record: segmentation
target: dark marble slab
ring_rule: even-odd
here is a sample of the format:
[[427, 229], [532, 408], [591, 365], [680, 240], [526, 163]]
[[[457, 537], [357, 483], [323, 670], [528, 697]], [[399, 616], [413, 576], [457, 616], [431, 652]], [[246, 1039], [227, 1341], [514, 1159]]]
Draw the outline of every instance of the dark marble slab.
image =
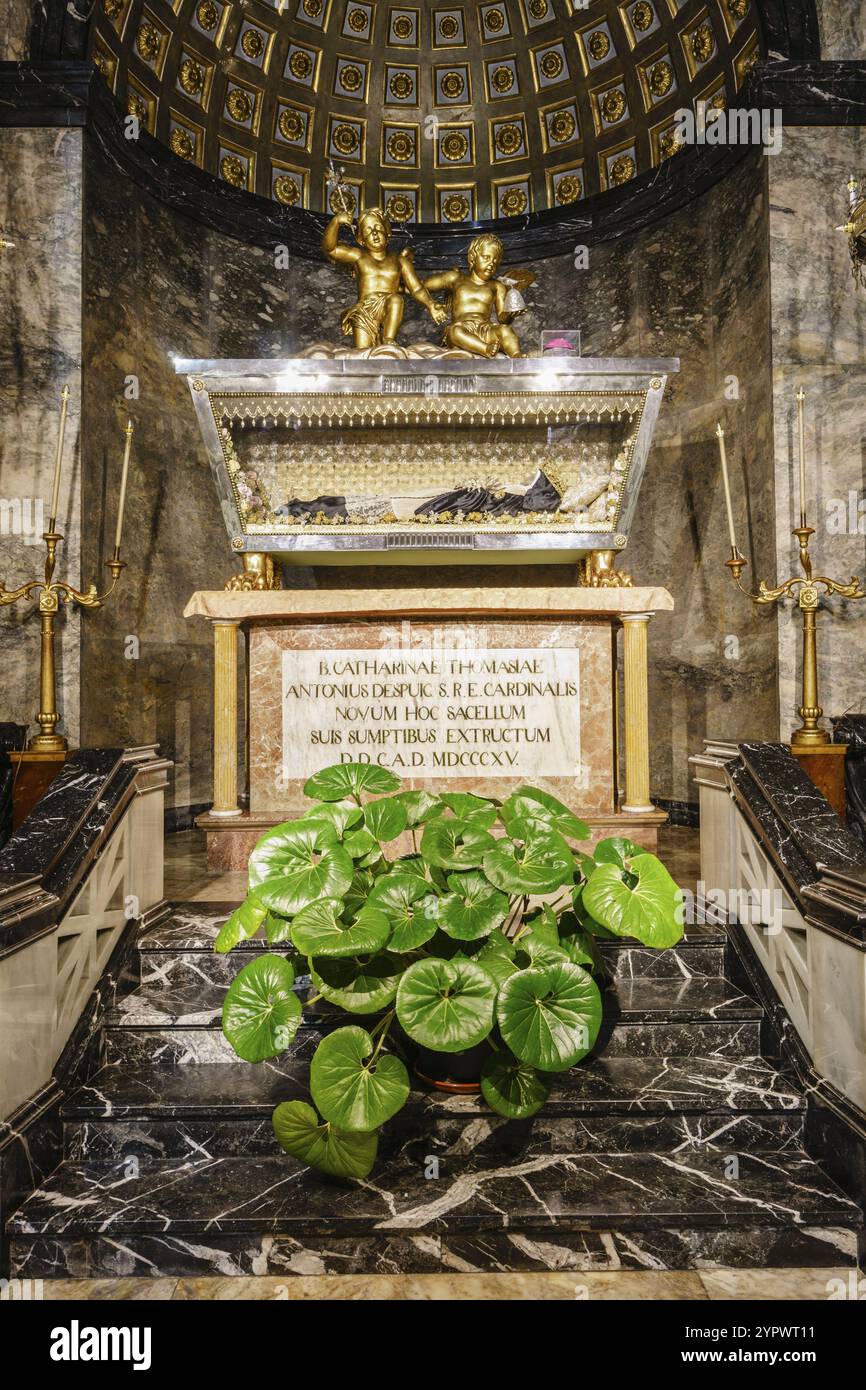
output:
[[842, 935], [861, 949], [866, 949], [866, 848], [846, 827], [783, 745], [750, 743], [739, 745], [739, 757], [725, 765], [736, 803], [791, 896], [812, 924]]
[[629, 1023], [660, 1023], [691, 1021], [698, 1022], [760, 1018], [761, 1011], [756, 1002], [723, 977], [708, 978], [699, 976], [674, 980], [638, 976], [614, 981], [604, 993], [605, 1012], [618, 1020]]
[[763, 61], [757, 65], [755, 84], [760, 108], [781, 109], [784, 124], [794, 126], [853, 126], [866, 124], [866, 62], [810, 59]]
[[673, 1055], [735, 1060], [756, 1055], [760, 1052], [761, 1036], [761, 1023], [759, 1018], [742, 1020], [732, 1019], [709, 1023], [685, 1020], [675, 1023], [617, 1022], [608, 1034], [605, 1024], [596, 1050], [608, 1057], [626, 1056], [662, 1058]]
[[38, 873], [45, 878], [55, 866], [75, 834], [93, 812], [107, 784], [120, 765], [123, 749], [81, 749], [72, 753], [61, 771], [45, 792], [37, 805], [0, 853], [0, 873]]
[[728, 927], [731, 940], [730, 966], [733, 976], [761, 1003], [764, 1013], [761, 1029], [763, 1049], [779, 1058], [793, 1084], [808, 1097], [804, 1135], [805, 1147], [852, 1199], [863, 1205], [866, 1192], [866, 1115], [825, 1078], [816, 1072], [802, 1040], [782, 1005], [744, 929], [737, 923]]
[[480, 1233], [489, 1230], [647, 1229], [683, 1225], [693, 1228], [806, 1225], [860, 1229], [863, 1214], [809, 1158], [793, 1155], [739, 1155], [737, 1177], [728, 1176], [721, 1154], [690, 1154], [681, 1161], [665, 1154], [632, 1154], [543, 1154], [521, 1163], [497, 1166], [450, 1159], [441, 1161], [438, 1178], [427, 1178], [419, 1164], [392, 1163], [357, 1184], [330, 1183], [288, 1158], [238, 1158], [142, 1166], [131, 1176], [125, 1167], [67, 1163], [11, 1217], [10, 1237], [28, 1234], [47, 1236], [145, 1232], [312, 1233], [320, 1237], [369, 1234]]
[[599, 943], [606, 968], [614, 979], [649, 977], [674, 981], [703, 976], [717, 977], [723, 972], [725, 947], [722, 943], [694, 944], [683, 944], [673, 949], [660, 951], [621, 943], [616, 945], [607, 941]]
[[630, 1230], [498, 1233], [469, 1237], [428, 1234], [400, 1237], [295, 1238], [290, 1236], [176, 1235], [137, 1234], [119, 1241], [111, 1235], [92, 1239], [40, 1237], [14, 1243], [12, 1272], [23, 1278], [78, 1278], [175, 1275], [206, 1276], [433, 1273], [523, 1271], [597, 1271], [736, 1268], [824, 1268], [856, 1265], [857, 1234], [843, 1227], [738, 1227], [734, 1229], [691, 1230], [680, 1227], [637, 1232]]
[[612, 1230], [607, 1232], [519, 1234], [498, 1233], [477, 1238], [445, 1237], [441, 1243], [442, 1269], [457, 1272], [494, 1272], [593, 1271], [738, 1268], [817, 1268], [856, 1265], [856, 1236], [846, 1229], [793, 1227], [782, 1231], [769, 1227], [728, 1230], [690, 1230], [674, 1227], [649, 1231]]
[[764, 743], [743, 743], [738, 746], [743, 763], [781, 823], [787, 828], [797, 850], [817, 870], [820, 866], [843, 871], [866, 868], [866, 849], [849, 831], [798, 762], [782, 744]]
[[[490, 1114], [472, 1120], [443, 1111], [420, 1115], [408, 1107], [381, 1132], [379, 1147], [380, 1159], [404, 1158], [423, 1167], [431, 1156], [472, 1157], [495, 1165], [551, 1153], [624, 1153], [649, 1151], [679, 1154], [712, 1150], [727, 1155], [738, 1152], [801, 1152], [803, 1145], [803, 1110], [783, 1110], [758, 1112], [640, 1113], [624, 1111], [578, 1117], [553, 1110], [530, 1121], [508, 1121]], [[64, 1125], [64, 1158], [75, 1162], [116, 1163], [134, 1157], [143, 1162], [281, 1154], [269, 1115], [238, 1117], [217, 1109], [201, 1118], [145, 1118], [124, 1120], [67, 1121]]]
[[[798, 1111], [806, 1107], [802, 1096], [778, 1070], [759, 1057], [731, 1061], [684, 1057], [657, 1059], [604, 1056], [585, 1062], [556, 1080], [545, 1108], [548, 1113], [581, 1115], [613, 1112], [654, 1114], [717, 1111], [755, 1112], [778, 1109]], [[239, 1062], [208, 1067], [203, 1073], [187, 1067], [153, 1066], [130, 1070], [108, 1065], [65, 1101], [63, 1119], [181, 1118], [228, 1114], [240, 1117], [267, 1115], [278, 1101], [304, 1096], [310, 1060], [321, 1036], [311, 1030], [301, 1035], [284, 1058], [254, 1066]], [[423, 1115], [448, 1114], [468, 1125], [479, 1117], [494, 1118], [480, 1097], [453, 1096], [427, 1089], [413, 1090], [407, 1108]]]
[[[215, 939], [221, 927], [237, 906], [237, 901], [209, 901], [200, 903], [170, 902], [168, 915], [158, 924], [148, 929], [140, 939], [140, 950], [146, 952], [212, 950]], [[261, 938], [253, 938], [245, 944], [251, 949], [265, 944]]]
[[[545, 1152], [626, 1152], [649, 1148], [666, 1152], [715, 1147], [744, 1150], [798, 1148], [802, 1138], [804, 1100], [778, 1072], [758, 1057], [743, 1060], [611, 1058], [605, 1056], [585, 1063], [557, 1079], [542, 1113], [530, 1121], [508, 1121], [490, 1111], [481, 1097], [451, 1096], [424, 1087], [413, 1090], [404, 1109], [384, 1128], [379, 1144], [382, 1155], [411, 1154], [422, 1164], [426, 1154], [474, 1154], [491, 1160]], [[66, 1157], [104, 1162], [135, 1155], [143, 1159], [235, 1156], [279, 1152], [270, 1122], [273, 1108], [282, 1100], [308, 1099], [309, 1062], [320, 1035], [303, 1034], [286, 1057], [255, 1067], [229, 1063], [206, 1066], [107, 1066], [63, 1106]]]

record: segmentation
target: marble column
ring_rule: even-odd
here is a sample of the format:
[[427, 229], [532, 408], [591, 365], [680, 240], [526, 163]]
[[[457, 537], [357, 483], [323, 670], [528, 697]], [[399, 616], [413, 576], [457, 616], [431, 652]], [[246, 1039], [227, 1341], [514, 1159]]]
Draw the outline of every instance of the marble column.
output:
[[[0, 253], [0, 453], [0, 574], [9, 589], [42, 574], [46, 555], [41, 535], [48, 525], [62, 386], [71, 386], [57, 520], [64, 540], [59, 549], [56, 576], [80, 585], [80, 421], [82, 346], [82, 179], [83, 135], [80, 130], [5, 128], [0, 131], [0, 228], [16, 245]], [[0, 609], [0, 667], [4, 674], [4, 718], [31, 725], [32, 733], [38, 704], [40, 635], [38, 604], [36, 599]], [[58, 617], [55, 653], [60, 729], [74, 746], [79, 740], [80, 613], [64, 604]]]
[[238, 678], [237, 643], [239, 626], [237, 622], [216, 620], [213, 624], [214, 641], [213, 710], [214, 726], [213, 782], [214, 798], [211, 814], [220, 817], [239, 816], [237, 774], [238, 752], [237, 728], [238, 710], [237, 692]]
[[[866, 176], [866, 130], [830, 128], [785, 128], [781, 152], [768, 161], [770, 184], [770, 237], [777, 553], [780, 580], [800, 572], [796, 539], [790, 534], [799, 517], [799, 455], [796, 393], [801, 384], [806, 393], [807, 520], [817, 530], [812, 542], [814, 572], [845, 580], [866, 570], [866, 464], [863, 405], [866, 394], [866, 290], [853, 279], [847, 237], [835, 229], [846, 220], [848, 175]], [[827, 715], [837, 715], [866, 697], [866, 600], [848, 601], [833, 597], [818, 615], [819, 697]], [[800, 701], [802, 623], [797, 606], [787, 602], [779, 612], [779, 652], [781, 736], [787, 739], [799, 720], [794, 712]], [[773, 582], [776, 576], [769, 565], [753, 576]]]
[[636, 815], [654, 810], [650, 798], [647, 638], [651, 613], [623, 613], [621, 617], [624, 637], [623, 650], [625, 771], [625, 797], [622, 810]]

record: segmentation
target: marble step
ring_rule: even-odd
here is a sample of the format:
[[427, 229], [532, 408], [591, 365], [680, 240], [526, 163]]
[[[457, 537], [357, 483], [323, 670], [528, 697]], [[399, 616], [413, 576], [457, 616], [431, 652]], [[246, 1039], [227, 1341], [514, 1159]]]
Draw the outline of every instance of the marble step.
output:
[[[257, 938], [247, 941], [226, 956], [213, 953], [213, 943], [220, 928], [235, 904], [221, 903], [192, 908], [189, 904], [174, 904], [171, 917], [147, 931], [139, 941], [140, 963], [142, 982], [160, 981], [179, 989], [186, 980], [209, 979], [227, 986], [242, 966], [263, 949], [289, 955], [296, 954], [289, 942], [271, 946]], [[720, 929], [698, 924], [688, 927], [686, 937], [671, 950], [655, 951], [628, 941], [605, 941], [599, 944], [608, 970], [616, 978], [644, 976], [679, 979], [695, 976], [719, 976], [724, 972], [725, 935]]]
[[[724, 978], [654, 979], [640, 976], [613, 981], [605, 993], [605, 1017], [597, 1048], [613, 1055], [647, 1055], [758, 1056], [761, 1008]], [[161, 976], [118, 999], [106, 1019], [107, 1060], [131, 1063], [153, 1060], [169, 1063], [233, 1061], [236, 1056], [219, 1028], [226, 986], [202, 977], [176, 991]], [[334, 1023], [341, 1024], [345, 1016], [336, 1013]]]
[[327, 1182], [286, 1157], [244, 1157], [133, 1165], [62, 1164], [9, 1219], [12, 1274], [32, 1277], [138, 1275], [357, 1273], [404, 1270], [673, 1268], [855, 1265], [862, 1214], [805, 1154], [741, 1155], [735, 1166], [720, 1152], [675, 1156], [646, 1152], [626, 1154], [543, 1154], [500, 1164], [448, 1157], [422, 1164], [399, 1158], [379, 1164], [369, 1180], [349, 1185]]
[[[670, 1153], [715, 1148], [724, 1152], [795, 1149], [802, 1144], [804, 1100], [772, 1066], [759, 1057], [736, 1062], [681, 1058], [600, 1057], [589, 1061], [558, 1079], [543, 1110], [530, 1121], [509, 1121], [491, 1113], [480, 1097], [454, 1096], [428, 1089], [414, 1089], [405, 1108], [382, 1130], [381, 1152], [474, 1153], [491, 1157], [557, 1151], [597, 1152], [654, 1149]], [[280, 1153], [271, 1126], [272, 1109], [282, 1100], [308, 1099], [309, 1060], [320, 1036], [310, 1032], [284, 1060], [253, 1067], [239, 1062], [202, 1067], [107, 1066], [62, 1106], [66, 1158], [110, 1162], [133, 1155], [142, 1160]]]

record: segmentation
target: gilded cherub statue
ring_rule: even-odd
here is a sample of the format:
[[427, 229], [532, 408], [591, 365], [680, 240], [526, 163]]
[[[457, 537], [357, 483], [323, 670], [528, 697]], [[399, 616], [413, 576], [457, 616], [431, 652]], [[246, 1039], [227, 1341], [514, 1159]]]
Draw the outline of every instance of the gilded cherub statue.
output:
[[448, 347], [459, 348], [475, 355], [493, 358], [501, 351], [512, 358], [524, 356], [518, 337], [510, 325], [513, 319], [526, 308], [519, 291], [534, 281], [533, 272], [517, 271], [501, 279], [495, 278], [503, 256], [503, 244], [496, 235], [485, 233], [474, 239], [467, 252], [468, 274], [456, 268], [428, 278], [423, 282], [425, 291], [446, 290], [450, 298], [451, 320], [445, 330], [443, 341]]
[[403, 289], [423, 305], [437, 323], [442, 324], [448, 318], [444, 306], [437, 304], [422, 284], [414, 268], [409, 248], [398, 254], [387, 251], [392, 228], [388, 220], [379, 209], [365, 209], [358, 217], [356, 236], [358, 245], [354, 247], [339, 243], [340, 227], [354, 225], [347, 210], [332, 217], [323, 235], [322, 250], [334, 263], [352, 267], [358, 286], [358, 301], [344, 312], [341, 318], [342, 333], [353, 336], [355, 349], [366, 349], [395, 342], [402, 321], [404, 308]]

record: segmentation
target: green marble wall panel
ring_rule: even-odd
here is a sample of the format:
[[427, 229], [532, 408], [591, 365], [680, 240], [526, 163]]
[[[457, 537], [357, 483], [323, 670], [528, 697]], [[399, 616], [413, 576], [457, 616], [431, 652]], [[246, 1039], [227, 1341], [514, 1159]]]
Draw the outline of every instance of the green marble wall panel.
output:
[[[799, 518], [797, 419], [795, 395], [801, 384], [806, 392], [807, 518], [817, 531], [812, 541], [815, 571], [841, 580], [866, 571], [866, 291], [854, 282], [847, 238], [834, 229], [845, 220], [848, 175], [866, 176], [866, 132], [857, 128], [787, 129], [780, 155], [769, 161], [777, 541], [781, 579], [799, 571], [796, 540], [789, 534]], [[819, 673], [824, 711], [836, 715], [866, 699], [866, 602], [833, 598], [818, 620]], [[798, 610], [788, 603], [779, 621], [780, 696], [783, 738], [800, 722], [792, 712], [799, 703], [801, 622]]]
[[[75, 129], [0, 129], [0, 227], [16, 245], [0, 255], [0, 500], [0, 573], [9, 589], [44, 572], [45, 547], [40, 538], [49, 520], [61, 390], [65, 383], [71, 387], [58, 512], [59, 528], [66, 538], [60, 549], [56, 576], [77, 585], [80, 581], [81, 476], [80, 467], [81, 387], [82, 173], [82, 132]], [[39, 703], [40, 624], [37, 599], [0, 609], [0, 718], [32, 725]], [[56, 652], [58, 699], [62, 730], [74, 745], [79, 738], [79, 681], [80, 613], [74, 609], [62, 609], [57, 620]]]

